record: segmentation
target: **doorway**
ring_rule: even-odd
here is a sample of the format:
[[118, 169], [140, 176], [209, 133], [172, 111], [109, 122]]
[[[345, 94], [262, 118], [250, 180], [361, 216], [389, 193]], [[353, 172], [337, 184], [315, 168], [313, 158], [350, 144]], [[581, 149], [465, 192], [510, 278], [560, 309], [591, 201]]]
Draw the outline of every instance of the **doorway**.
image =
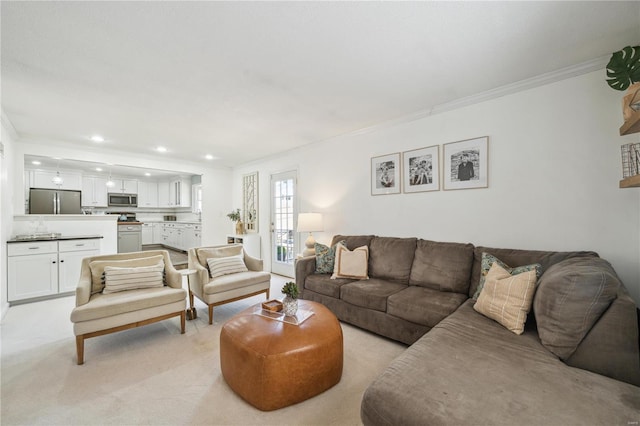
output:
[[297, 177], [297, 171], [290, 171], [271, 175], [271, 269], [272, 273], [294, 278], [294, 267], [297, 235], [296, 231], [297, 209], [296, 189]]

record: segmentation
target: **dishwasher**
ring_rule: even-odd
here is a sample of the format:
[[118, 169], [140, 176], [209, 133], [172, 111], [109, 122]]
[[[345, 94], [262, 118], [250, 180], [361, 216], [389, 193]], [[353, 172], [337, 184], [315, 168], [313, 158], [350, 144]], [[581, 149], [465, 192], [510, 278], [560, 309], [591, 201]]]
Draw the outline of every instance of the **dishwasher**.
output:
[[118, 227], [118, 253], [124, 253], [142, 251], [142, 225], [138, 224], [133, 225], [119, 224]]

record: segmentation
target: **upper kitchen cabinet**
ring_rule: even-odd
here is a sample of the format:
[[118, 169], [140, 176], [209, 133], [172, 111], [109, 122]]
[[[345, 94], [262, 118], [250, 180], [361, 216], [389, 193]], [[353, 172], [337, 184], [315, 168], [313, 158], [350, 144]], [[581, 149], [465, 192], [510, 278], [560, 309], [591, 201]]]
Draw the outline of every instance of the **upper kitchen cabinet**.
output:
[[158, 182], [142, 181], [138, 181], [138, 207], [159, 207], [159, 188]]
[[159, 207], [191, 207], [191, 182], [189, 178], [179, 178], [177, 179], [173, 179], [169, 181], [162, 181], [158, 182], [158, 201]]
[[130, 179], [112, 179], [115, 185], [110, 188], [109, 192], [119, 192], [125, 194], [138, 194], [138, 181]]
[[[51, 189], [76, 190], [82, 190], [82, 176], [79, 172], [61, 171], [62, 172], [54, 171], [35, 170], [33, 173], [33, 179], [30, 184], [30, 187], [34, 188]], [[56, 179], [59, 176], [61, 183], [55, 183]]]
[[107, 191], [107, 179], [99, 177], [88, 177], [86, 176], [82, 178], [82, 207], [107, 207], [108, 202]]

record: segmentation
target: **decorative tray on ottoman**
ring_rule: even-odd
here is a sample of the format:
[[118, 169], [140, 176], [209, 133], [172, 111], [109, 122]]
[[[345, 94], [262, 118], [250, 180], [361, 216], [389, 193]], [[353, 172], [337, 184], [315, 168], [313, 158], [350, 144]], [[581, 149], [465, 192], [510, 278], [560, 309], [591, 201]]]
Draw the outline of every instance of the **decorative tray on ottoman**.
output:
[[281, 303], [279, 300], [270, 300], [262, 303], [262, 309], [272, 312], [278, 312], [282, 311], [283, 307], [282, 301]]
[[259, 315], [265, 317], [278, 321], [295, 325], [300, 325], [306, 320], [314, 314], [314, 312], [308, 310], [298, 309], [295, 315], [286, 315], [282, 312], [268, 310], [259, 305], [256, 305], [254, 312], [255, 315]]

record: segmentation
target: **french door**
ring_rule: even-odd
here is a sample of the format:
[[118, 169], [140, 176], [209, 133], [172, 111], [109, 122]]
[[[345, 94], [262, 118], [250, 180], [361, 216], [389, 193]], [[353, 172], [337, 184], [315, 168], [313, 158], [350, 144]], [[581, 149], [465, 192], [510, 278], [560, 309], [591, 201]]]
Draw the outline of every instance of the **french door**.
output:
[[294, 277], [294, 263], [296, 255], [296, 245], [297, 235], [296, 231], [297, 211], [296, 185], [297, 177], [297, 171], [291, 171], [271, 175], [271, 272], [288, 277]]

